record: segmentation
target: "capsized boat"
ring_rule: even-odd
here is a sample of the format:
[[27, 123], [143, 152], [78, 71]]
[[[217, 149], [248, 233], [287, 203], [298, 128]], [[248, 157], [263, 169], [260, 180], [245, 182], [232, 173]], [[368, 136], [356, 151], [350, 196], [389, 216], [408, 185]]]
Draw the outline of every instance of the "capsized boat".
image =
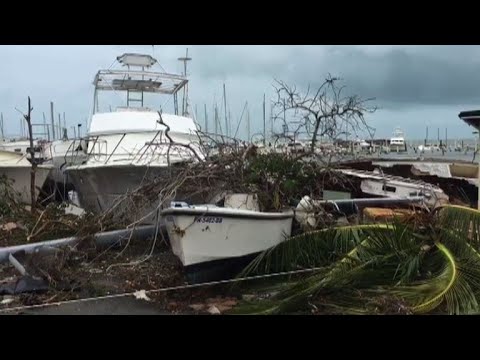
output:
[[[162, 211], [161, 216], [165, 224], [173, 253], [180, 259], [191, 281], [197, 281], [201, 273], [211, 280], [219, 275], [212, 275], [215, 270], [222, 269], [222, 277], [226, 276], [228, 271], [224, 270], [226, 264], [244, 264], [256, 254], [275, 246], [287, 239], [291, 234], [292, 225], [294, 214], [291, 210], [277, 213], [218, 207], [213, 205], [185, 206], [179, 207], [172, 207]], [[235, 267], [230, 270], [235, 272]]]
[[380, 171], [370, 171], [347, 169], [339, 169], [338, 171], [345, 175], [361, 179], [361, 191], [365, 194], [393, 198], [407, 198], [421, 196], [425, 197], [425, 205], [432, 207], [445, 204], [449, 202], [449, 198], [442, 189], [437, 186], [422, 181], [390, 175], [384, 174]]

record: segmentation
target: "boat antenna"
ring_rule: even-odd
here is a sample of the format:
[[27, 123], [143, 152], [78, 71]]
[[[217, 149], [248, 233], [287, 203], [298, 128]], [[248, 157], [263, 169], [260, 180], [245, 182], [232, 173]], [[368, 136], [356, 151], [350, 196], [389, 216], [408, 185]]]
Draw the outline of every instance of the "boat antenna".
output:
[[[184, 87], [183, 92], [182, 113], [182, 115], [188, 115], [188, 82]], [[184, 66], [184, 70], [183, 75], [186, 79], [187, 75], [187, 63], [192, 60], [192, 58], [188, 56], [188, 47], [186, 50], [186, 55], [187, 56], [178, 58], [179, 61], [183, 62]]]

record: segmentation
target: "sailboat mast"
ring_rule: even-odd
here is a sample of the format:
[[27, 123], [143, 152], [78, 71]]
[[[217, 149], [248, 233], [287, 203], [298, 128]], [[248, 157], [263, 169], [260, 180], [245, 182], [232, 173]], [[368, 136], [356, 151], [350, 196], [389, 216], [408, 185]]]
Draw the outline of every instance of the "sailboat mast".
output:
[[[183, 88], [183, 93], [182, 110], [182, 114], [183, 116], [188, 115], [188, 81]], [[187, 75], [187, 62], [192, 60], [192, 58], [188, 57], [188, 47], [186, 50], [186, 55], [187, 56], [178, 58], [178, 60], [184, 63], [184, 70], [183, 75], [186, 79]]]
[[1, 118], [0, 117], [1, 125], [1, 132], [2, 140], [4, 140], [4, 125], [3, 112], [0, 114]]
[[208, 133], [208, 120], [207, 107], [205, 103], [204, 105], [204, 112], [205, 128], [205, 132]]
[[61, 135], [62, 137], [61, 132], [62, 132], [61, 129], [61, 116], [59, 112], [58, 114], [58, 139], [61, 139]]
[[228, 130], [229, 136], [232, 137], [232, 119], [230, 109], [229, 110], [228, 120], [229, 118], [228, 125], [229, 125]]
[[54, 115], [54, 103], [52, 102], [50, 102], [51, 118], [52, 136], [52, 140], [55, 140], [56, 138], [55, 132]]
[[224, 107], [225, 125], [225, 134], [228, 138], [228, 127], [227, 110], [226, 92], [225, 82], [224, 84], [223, 82], [223, 89]]
[[264, 146], [266, 146], [266, 106], [265, 99], [265, 95], [264, 93], [263, 102], [263, 136], [264, 134], [263, 139]]
[[47, 136], [47, 140], [50, 141], [50, 133], [49, 128], [47, 124], [46, 119], [45, 112], [42, 112], [43, 118], [43, 124], [45, 133]]
[[250, 142], [250, 114], [248, 106], [248, 101], [247, 103], [247, 142]]
[[215, 107], [214, 111], [215, 115], [214, 114], [215, 119], [214, 123], [215, 131], [215, 139], [217, 139], [218, 131], [218, 111], [217, 106], [215, 103]]
[[65, 112], [63, 112], [63, 129], [65, 130], [63, 130], [66, 134], [67, 132], [66, 121]]
[[274, 126], [273, 111], [274, 105], [273, 107], [273, 102], [271, 102], [270, 111], [270, 134], [271, 138], [273, 138], [274, 132]]

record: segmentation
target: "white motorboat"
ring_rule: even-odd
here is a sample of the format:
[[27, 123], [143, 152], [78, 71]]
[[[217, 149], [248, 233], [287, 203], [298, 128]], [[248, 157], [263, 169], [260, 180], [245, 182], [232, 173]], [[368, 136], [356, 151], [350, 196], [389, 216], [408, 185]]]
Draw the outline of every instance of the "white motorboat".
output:
[[393, 136], [390, 140], [390, 151], [398, 152], [402, 152], [407, 150], [406, 146], [404, 133], [400, 128], [396, 128], [394, 131]]
[[[0, 142], [0, 151], [7, 151], [26, 156], [27, 160], [28, 159], [32, 158], [29, 151], [30, 147], [30, 140], [22, 138], [20, 139], [11, 139], [7, 141]], [[45, 151], [45, 144], [48, 142], [45, 140], [33, 139], [33, 145], [35, 157], [39, 162], [44, 162], [48, 157]]]
[[370, 144], [363, 139], [360, 139], [358, 138], [353, 141], [353, 145], [356, 149], [357, 148], [365, 149], [370, 147]]
[[425, 145], [419, 145], [418, 147], [418, 151], [422, 153], [431, 152], [437, 152], [441, 150], [440, 146], [436, 145], [433, 145], [427, 144]]
[[[23, 203], [29, 204], [31, 201], [31, 193], [30, 189], [31, 185], [31, 170], [32, 164], [28, 161], [24, 155], [9, 151], [0, 150], [0, 175], [6, 176], [11, 182], [12, 188], [15, 193], [18, 200]], [[50, 172], [53, 167], [50, 165], [38, 165], [35, 175], [35, 183], [36, 191], [35, 196], [39, 196], [39, 191], [43, 186]]]
[[[72, 140], [64, 138], [58, 140], [50, 141], [38, 139], [33, 140], [35, 158], [38, 164], [52, 165], [52, 168], [47, 178], [46, 182], [52, 185], [47, 191], [52, 191], [55, 189], [59, 189], [65, 199], [68, 190], [72, 190], [72, 186], [65, 177], [63, 170], [66, 166], [80, 163], [85, 159], [86, 155], [82, 148], [85, 147], [85, 142], [76, 138]], [[27, 138], [1, 142], [0, 145], [0, 150], [11, 152], [24, 156], [29, 160], [31, 159], [30, 148], [30, 142]]]
[[294, 216], [293, 211], [274, 213], [268, 213], [242, 209], [224, 208], [211, 205], [172, 207], [162, 211], [161, 215], [167, 230], [173, 252], [180, 260], [185, 267], [188, 275], [204, 269], [222, 265], [226, 262], [238, 262], [279, 244], [290, 236]]
[[[77, 191], [80, 204], [87, 211], [102, 212], [111, 208], [121, 196], [137, 189], [143, 184], [157, 177], [163, 176], [169, 165], [181, 162], [203, 160], [203, 154], [197, 133], [198, 129], [192, 118], [188, 114], [188, 95], [184, 98], [182, 115], [178, 114], [177, 93], [187, 86], [188, 81], [184, 76], [150, 71], [150, 67], [156, 64], [157, 60], [148, 55], [134, 54], [125, 54], [117, 58], [118, 62], [128, 68], [117, 70], [100, 70], [94, 80], [95, 89], [94, 108], [88, 131], [87, 157], [83, 164], [68, 166], [65, 170]], [[99, 112], [98, 91], [127, 92], [127, 106], [104, 112]], [[144, 107], [144, 93], [173, 96], [175, 114], [169, 114]], [[143, 210], [136, 211], [129, 209], [132, 216], [138, 218], [153, 209], [147, 204]], [[132, 106], [133, 103], [140, 103], [139, 107]]]

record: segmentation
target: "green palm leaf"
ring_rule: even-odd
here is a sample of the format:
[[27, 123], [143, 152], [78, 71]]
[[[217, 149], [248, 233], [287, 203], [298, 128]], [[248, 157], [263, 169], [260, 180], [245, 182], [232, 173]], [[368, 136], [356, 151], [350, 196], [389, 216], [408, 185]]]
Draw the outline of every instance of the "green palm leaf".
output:
[[326, 266], [343, 257], [364, 239], [367, 231], [371, 229], [375, 229], [379, 231], [388, 231], [389, 225], [371, 225], [358, 225], [324, 229], [306, 233], [292, 237], [276, 246], [261, 253], [249, 264], [239, 276], [243, 277], [255, 274], [263, 274]]
[[421, 314], [439, 310], [454, 314], [478, 313], [480, 300], [480, 211], [456, 206], [446, 206], [437, 209], [430, 225], [419, 228], [407, 224], [363, 225], [321, 230], [294, 237], [257, 257], [246, 269], [245, 273], [265, 273], [311, 267], [323, 267], [309, 275], [286, 284], [281, 291], [267, 302], [251, 304], [248, 313], [271, 314], [281, 314], [307, 310], [312, 303], [334, 312], [359, 314], [375, 312], [380, 299], [393, 299], [414, 313]]

